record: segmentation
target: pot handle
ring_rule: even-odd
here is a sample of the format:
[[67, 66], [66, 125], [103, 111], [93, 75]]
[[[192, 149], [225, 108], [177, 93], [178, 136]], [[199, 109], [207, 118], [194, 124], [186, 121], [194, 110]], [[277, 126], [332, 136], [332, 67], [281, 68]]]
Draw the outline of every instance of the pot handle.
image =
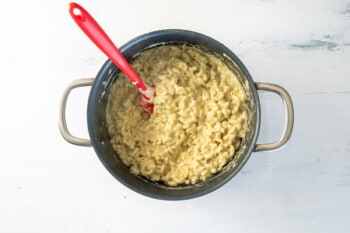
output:
[[61, 101], [59, 107], [59, 120], [58, 124], [61, 134], [66, 141], [73, 144], [81, 146], [91, 146], [91, 142], [89, 139], [85, 139], [73, 136], [69, 131], [67, 127], [66, 118], [66, 106], [68, 97], [70, 93], [74, 88], [86, 86], [90, 86], [94, 83], [94, 78], [82, 78], [84, 79], [80, 79], [72, 81], [66, 88], [61, 98]]
[[275, 84], [267, 83], [256, 82], [255, 84], [257, 89], [260, 90], [270, 91], [275, 93], [279, 95], [282, 99], [284, 103], [286, 114], [286, 118], [285, 122], [284, 131], [281, 137], [278, 141], [271, 143], [260, 144], [256, 144], [255, 151], [273, 150], [282, 147], [289, 139], [292, 133], [292, 131], [294, 123], [294, 112], [293, 103], [291, 98], [289, 94], [284, 88], [280, 86]]

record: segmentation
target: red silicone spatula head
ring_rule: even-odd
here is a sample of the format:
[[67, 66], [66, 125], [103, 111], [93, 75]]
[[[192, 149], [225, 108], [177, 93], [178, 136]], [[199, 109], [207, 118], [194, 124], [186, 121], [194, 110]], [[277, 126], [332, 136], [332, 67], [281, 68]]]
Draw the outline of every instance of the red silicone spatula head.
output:
[[129, 78], [134, 85], [138, 88], [142, 95], [140, 104], [147, 113], [152, 114], [154, 106], [153, 101], [155, 94], [155, 88], [149, 86], [144, 83], [119, 50], [113, 43], [105, 32], [87, 11], [83, 7], [76, 3], [73, 2], [69, 4], [69, 10], [70, 14], [76, 23], [81, 29], [97, 46], [100, 50], [104, 52], [113, 63]]

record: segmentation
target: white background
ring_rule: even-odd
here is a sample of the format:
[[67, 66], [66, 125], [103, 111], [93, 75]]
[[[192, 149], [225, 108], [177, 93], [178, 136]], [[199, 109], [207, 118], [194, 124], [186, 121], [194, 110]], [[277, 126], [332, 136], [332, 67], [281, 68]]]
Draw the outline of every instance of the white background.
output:
[[[62, 139], [57, 127], [58, 109], [61, 94], [70, 81], [80, 78], [95, 76], [106, 58], [83, 34], [68, 15], [68, 1], [12, 0], [0, 0], [0, 68], [1, 74], [0, 97], [0, 232], [198, 232], [350, 232], [350, 226], [350, 54], [350, 0], [240, 0], [192, 1], [188, 0], [166, 1], [105, 0], [80, 2], [105, 29], [116, 44], [120, 46], [136, 36], [155, 30], [170, 28], [188, 29], [206, 34], [222, 42], [241, 58], [255, 81], [276, 83], [286, 88], [293, 98], [295, 109], [295, 125], [292, 137], [285, 147], [276, 151], [253, 153], [246, 165], [232, 180], [216, 191], [202, 197], [185, 201], [161, 201], [142, 196], [126, 188], [112, 177], [99, 161], [93, 149], [71, 145]], [[270, 142], [276, 140], [282, 132], [284, 117], [282, 101], [272, 93], [260, 92], [263, 117], [259, 142]], [[69, 99], [68, 114], [69, 127], [74, 134], [87, 138], [86, 109], [89, 88], [81, 88], [72, 93]]]

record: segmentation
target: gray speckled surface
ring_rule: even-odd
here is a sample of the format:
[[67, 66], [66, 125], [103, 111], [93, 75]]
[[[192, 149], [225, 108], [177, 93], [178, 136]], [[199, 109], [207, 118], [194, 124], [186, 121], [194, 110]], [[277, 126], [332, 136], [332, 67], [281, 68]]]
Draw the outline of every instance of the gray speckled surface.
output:
[[[116, 181], [103, 167], [92, 148], [77, 147], [66, 143], [59, 134], [57, 123], [60, 97], [67, 84], [75, 79], [95, 76], [106, 59], [85, 37], [70, 18], [68, 12], [68, 2], [60, 1], [21, 0], [0, 2], [0, 60], [1, 68], [0, 103], [2, 107], [0, 126], [0, 232], [192, 232], [285, 232], [350, 232], [350, 106], [350, 0], [295, 0], [244, 0], [190, 1], [180, 0], [176, 2], [156, 1], [114, 1], [108, 0], [94, 1], [84, 0], [80, 1], [100, 23], [118, 46], [135, 37], [150, 31], [168, 28], [182, 28], [200, 32], [219, 40], [233, 51], [242, 60], [255, 81], [275, 83], [287, 89], [293, 98], [295, 110], [295, 125], [292, 137], [285, 147], [276, 151], [254, 152], [239, 174], [221, 188], [205, 196], [191, 200], [173, 202], [154, 200], [135, 193]], [[268, 142], [277, 139], [282, 131], [284, 119], [283, 105], [278, 97], [270, 93], [261, 91], [262, 124], [258, 142]], [[89, 88], [81, 88], [71, 94], [67, 111], [68, 124], [73, 134], [87, 138], [86, 115], [86, 106]]]

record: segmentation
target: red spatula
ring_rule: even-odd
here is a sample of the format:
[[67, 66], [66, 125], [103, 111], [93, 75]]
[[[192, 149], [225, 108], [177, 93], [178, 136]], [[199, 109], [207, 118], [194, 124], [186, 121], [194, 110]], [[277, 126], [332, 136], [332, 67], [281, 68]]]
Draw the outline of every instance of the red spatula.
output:
[[134, 85], [138, 88], [142, 95], [140, 104], [143, 108], [148, 114], [152, 114], [154, 106], [153, 101], [155, 94], [155, 88], [149, 86], [144, 83], [119, 50], [104, 31], [88, 12], [81, 6], [78, 4], [73, 2], [69, 4], [69, 10], [70, 14], [76, 23], [81, 29], [97, 46], [100, 50], [104, 52], [111, 61], [128, 77]]

